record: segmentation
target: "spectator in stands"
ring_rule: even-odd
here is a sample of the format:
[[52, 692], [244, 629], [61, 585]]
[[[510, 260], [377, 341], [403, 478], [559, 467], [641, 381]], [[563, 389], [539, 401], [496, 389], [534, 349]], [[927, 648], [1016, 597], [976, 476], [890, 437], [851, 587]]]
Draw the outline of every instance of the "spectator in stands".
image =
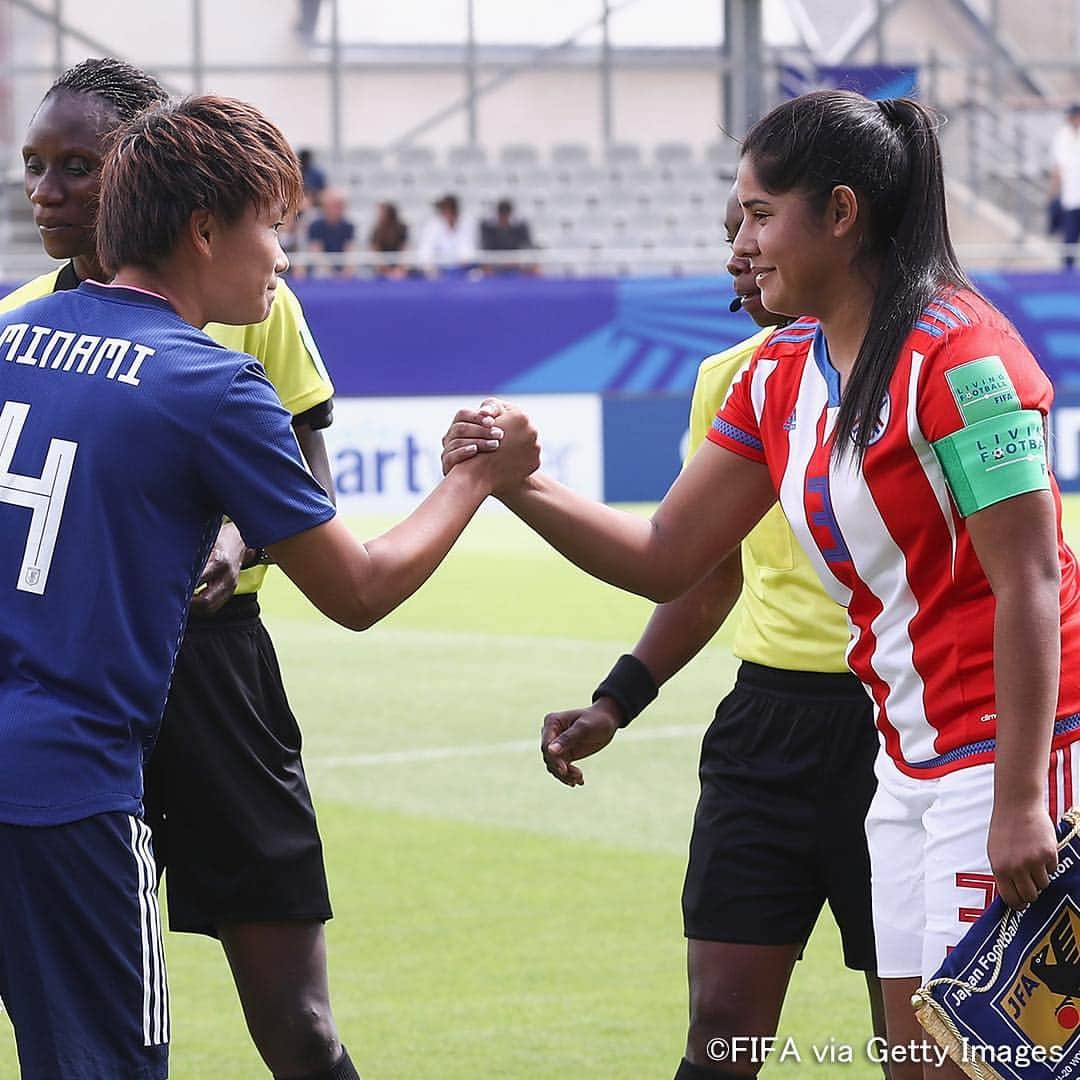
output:
[[[481, 227], [481, 248], [485, 251], [507, 251], [530, 250], [534, 248], [529, 226], [527, 222], [514, 216], [513, 204], [509, 199], [503, 198], [497, 204], [495, 217], [483, 220]], [[512, 264], [500, 262], [495, 264], [489, 264], [485, 268], [488, 273], [534, 273], [537, 268], [517, 263]]]
[[[369, 236], [368, 247], [373, 253], [386, 254], [404, 251], [408, 238], [408, 226], [401, 220], [395, 203], [383, 201], [377, 205], [377, 218]], [[399, 263], [388, 261], [379, 264], [375, 269], [378, 274], [398, 280], [406, 275], [406, 271]]]
[[324, 193], [327, 187], [326, 173], [318, 166], [314, 162], [313, 152], [309, 149], [299, 149], [298, 155], [304, 187], [305, 201], [315, 207], [319, 207]]
[[421, 235], [417, 258], [427, 274], [433, 277], [441, 274], [459, 274], [469, 269], [475, 264], [476, 248], [474, 226], [461, 215], [459, 199], [454, 194], [446, 194], [434, 204], [436, 214], [427, 222]]
[[1080, 103], [1074, 103], [1067, 110], [1065, 123], [1056, 134], [1053, 141], [1051, 169], [1052, 197], [1060, 200], [1063, 243], [1074, 246], [1066, 249], [1064, 265], [1067, 270], [1072, 270], [1075, 259], [1075, 246], [1080, 239]]
[[[355, 224], [346, 216], [347, 202], [344, 192], [336, 188], [326, 188], [323, 193], [320, 215], [308, 227], [309, 248], [314, 252], [345, 253], [353, 250], [355, 238]], [[337, 263], [328, 269], [335, 276], [351, 276], [352, 268]]]

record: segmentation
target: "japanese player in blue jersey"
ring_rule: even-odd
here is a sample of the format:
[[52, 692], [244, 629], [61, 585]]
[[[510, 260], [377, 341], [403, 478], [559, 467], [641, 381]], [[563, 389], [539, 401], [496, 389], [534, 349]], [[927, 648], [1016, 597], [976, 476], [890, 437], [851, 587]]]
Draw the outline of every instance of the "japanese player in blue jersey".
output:
[[[227, 958], [251, 1037], [269, 1072], [303, 1078], [347, 1066], [330, 999], [325, 922], [332, 914], [321, 838], [302, 760], [299, 724], [290, 706], [271, 638], [261, 619], [258, 592], [269, 568], [247, 550], [233, 522], [223, 523], [193, 597], [187, 628], [175, 664], [162, 724], [144, 774], [144, 818], [151, 828], [157, 873], [167, 879], [169, 929], [218, 937]], [[81, 281], [110, 281], [98, 260], [95, 220], [101, 165], [112, 131], [170, 96], [153, 77], [123, 61], [107, 57], [86, 59], [64, 72], [50, 87], [32, 117], [23, 140], [24, 187], [45, 251], [60, 264], [0, 299], [0, 314], [52, 293], [77, 288]], [[333, 388], [299, 301], [284, 282], [279, 282], [268, 318], [245, 327], [210, 324], [204, 330], [220, 344], [258, 359], [287, 410], [306, 465], [333, 499], [333, 479], [321, 430], [331, 423]]]
[[366, 545], [354, 539], [302, 463], [287, 413], [258, 363], [215, 343], [199, 329], [211, 321], [244, 325], [266, 318], [285, 259], [276, 229], [301, 190], [298, 164], [280, 132], [252, 107], [228, 99], [203, 97], [146, 112], [121, 132], [103, 166], [98, 231], [101, 262], [115, 279], [44, 297], [0, 318], [0, 579], [6, 617], [0, 625], [0, 992], [14, 1025], [24, 1076], [148, 1080], [167, 1075], [168, 1002], [148, 833], [141, 820], [142, 762], [153, 744], [191, 596], [223, 513], [235, 522], [248, 546], [264, 549], [326, 615], [353, 629], [367, 628], [413, 593], [432, 573], [485, 497], [518, 483], [539, 464], [535, 435], [520, 412], [500, 416], [501, 453], [479, 456], [446, 478], [410, 518]]

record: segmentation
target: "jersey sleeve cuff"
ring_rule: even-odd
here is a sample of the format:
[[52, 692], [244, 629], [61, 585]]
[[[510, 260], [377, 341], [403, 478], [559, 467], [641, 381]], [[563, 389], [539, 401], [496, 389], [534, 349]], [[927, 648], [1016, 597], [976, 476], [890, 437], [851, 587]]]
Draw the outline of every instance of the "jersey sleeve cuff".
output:
[[765, 458], [762, 441], [754, 435], [740, 428], [721, 417], [717, 416], [707, 434], [707, 440], [754, 462], [765, 463]]
[[336, 517], [337, 508], [327, 501], [327, 505], [316, 512], [305, 516], [303, 520], [297, 520], [293, 524], [282, 528], [270, 535], [258, 535], [251, 539], [244, 533], [245, 543], [258, 548], [267, 548], [324, 524]]
[[314, 430], [323, 430], [331, 426], [333, 417], [333, 398], [327, 400], [293, 416], [292, 423], [294, 427], [307, 426]]

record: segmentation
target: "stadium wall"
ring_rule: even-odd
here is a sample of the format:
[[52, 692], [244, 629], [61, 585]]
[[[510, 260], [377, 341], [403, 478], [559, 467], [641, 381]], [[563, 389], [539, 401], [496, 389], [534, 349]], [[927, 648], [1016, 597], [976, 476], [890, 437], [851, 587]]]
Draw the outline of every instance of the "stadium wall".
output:
[[[341, 404], [329, 440], [343, 498], [356, 507], [402, 508], [415, 502], [438, 477], [439, 438], [455, 408], [494, 393], [524, 403], [535, 415], [547, 448], [545, 463], [564, 483], [609, 501], [649, 501], [661, 498], [677, 473], [685, 448], [687, 411], [700, 359], [740, 341], [754, 330], [746, 316], [728, 312], [729, 282], [719, 278], [569, 280], [507, 279], [390, 282], [320, 281], [296, 283], [337, 385]], [[1056, 385], [1057, 400], [1052, 421], [1056, 470], [1063, 490], [1080, 492], [1080, 298], [1074, 278], [1065, 275], [982, 274], [976, 284], [1012, 319]]]
[[[294, 282], [337, 388], [335, 423], [327, 433], [329, 450], [344, 506], [397, 512], [418, 502], [439, 477], [439, 441], [454, 410], [492, 393], [523, 403], [535, 417], [545, 445], [545, 466], [562, 481], [588, 495], [614, 501], [651, 501], [661, 497], [677, 473], [684, 450], [689, 400], [700, 359], [740, 341], [755, 330], [745, 315], [729, 313], [730, 283], [724, 278], [543, 279], [504, 278], [427, 281], [302, 280]], [[1075, 278], [1064, 274], [982, 274], [976, 283], [1013, 321], [1054, 382], [1057, 396], [1052, 422], [1055, 465], [1063, 491], [1080, 491], [1080, 297]]]

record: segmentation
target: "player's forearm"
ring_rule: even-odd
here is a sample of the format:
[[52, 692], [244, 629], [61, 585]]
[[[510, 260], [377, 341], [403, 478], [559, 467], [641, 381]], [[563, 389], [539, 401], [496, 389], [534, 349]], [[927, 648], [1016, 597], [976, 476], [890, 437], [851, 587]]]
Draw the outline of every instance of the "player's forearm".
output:
[[512, 511], [566, 558], [591, 575], [618, 587], [662, 603], [680, 595], [693, 581], [680, 574], [677, 560], [659, 548], [652, 522], [633, 514], [617, 510], [583, 496], [538, 472], [513, 492], [502, 492], [497, 495]]
[[1060, 619], [1059, 598], [1060, 582], [1055, 565], [1037, 577], [1028, 577], [997, 588], [994, 638], [997, 748], [995, 758], [995, 801], [998, 805], [1029, 803], [1043, 800], [1059, 685], [1060, 661]]
[[741, 554], [737, 549], [716, 567], [713, 572], [683, 595], [655, 609], [632, 653], [649, 671], [658, 685], [662, 685], [690, 662], [712, 638], [725, 621], [738, 599], [742, 587]]
[[424, 584], [446, 556], [490, 491], [477, 471], [466, 467], [457, 469], [445, 478], [412, 514], [387, 532], [364, 545], [371, 562], [371, 583], [367, 604], [376, 622], [400, 605]]
[[329, 618], [352, 630], [368, 629], [408, 598], [431, 576], [487, 495], [490, 487], [480, 471], [461, 467], [448, 476], [410, 516], [383, 535], [362, 545], [338, 518], [270, 547], [270, 553], [278, 564], [315, 606]]

